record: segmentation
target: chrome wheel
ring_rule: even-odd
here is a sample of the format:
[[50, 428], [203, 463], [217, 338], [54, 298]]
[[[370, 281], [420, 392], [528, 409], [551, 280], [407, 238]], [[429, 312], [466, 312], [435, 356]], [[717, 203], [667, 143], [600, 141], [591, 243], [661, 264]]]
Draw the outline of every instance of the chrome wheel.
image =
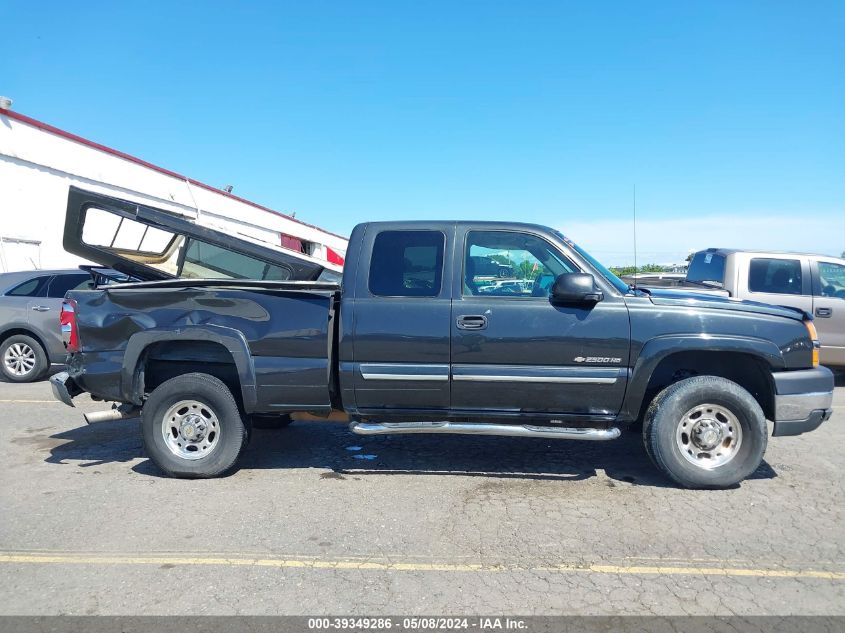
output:
[[162, 418], [162, 434], [166, 445], [173, 454], [183, 459], [192, 460], [202, 459], [213, 452], [220, 442], [220, 423], [216, 414], [209, 405], [195, 400], [183, 400], [170, 407]]
[[7, 348], [3, 360], [7, 372], [15, 376], [22, 377], [32, 372], [36, 364], [36, 357], [35, 350], [25, 343], [14, 343]]
[[728, 463], [736, 456], [742, 441], [742, 433], [741, 426], [735, 414], [721, 405], [709, 404], [702, 404], [688, 411], [679, 421], [676, 432], [676, 443], [683, 456], [691, 463], [700, 468], [710, 470]]

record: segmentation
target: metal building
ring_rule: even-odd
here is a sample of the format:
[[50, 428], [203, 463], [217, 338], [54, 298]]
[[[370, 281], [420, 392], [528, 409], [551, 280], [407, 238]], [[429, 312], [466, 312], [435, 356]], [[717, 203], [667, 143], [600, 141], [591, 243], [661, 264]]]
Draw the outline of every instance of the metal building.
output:
[[313, 258], [338, 271], [342, 265], [347, 246], [347, 239], [177, 173], [54, 127], [8, 109], [0, 109], [0, 272], [23, 270], [72, 267], [85, 262], [63, 251], [62, 245], [63, 226], [69, 186], [74, 185], [85, 189], [144, 204], [182, 215], [198, 223], [279, 248], [296, 251], [306, 258]]

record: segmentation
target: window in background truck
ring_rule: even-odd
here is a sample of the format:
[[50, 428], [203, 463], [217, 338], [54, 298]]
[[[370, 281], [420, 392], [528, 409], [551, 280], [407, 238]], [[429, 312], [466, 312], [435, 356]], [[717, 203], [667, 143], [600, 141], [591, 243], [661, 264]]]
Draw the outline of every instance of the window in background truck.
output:
[[818, 261], [818, 265], [820, 280], [820, 294], [823, 296], [832, 297], [845, 298], [845, 266], [835, 263]]
[[369, 288], [371, 293], [379, 296], [434, 297], [439, 295], [442, 283], [444, 245], [446, 236], [440, 231], [382, 231], [375, 239], [370, 263]]
[[189, 238], [181, 273], [182, 278], [207, 279], [223, 278], [280, 281], [290, 280], [292, 271], [286, 267], [268, 263], [258, 259]]
[[791, 259], [759, 258], [753, 258], [750, 263], [748, 284], [750, 291], [764, 293], [802, 295], [802, 278], [800, 261]]
[[717, 284], [720, 286], [724, 286], [725, 262], [725, 256], [713, 252], [703, 251], [695, 254], [688, 268], [686, 280], [692, 282], [706, 283], [708, 282]]

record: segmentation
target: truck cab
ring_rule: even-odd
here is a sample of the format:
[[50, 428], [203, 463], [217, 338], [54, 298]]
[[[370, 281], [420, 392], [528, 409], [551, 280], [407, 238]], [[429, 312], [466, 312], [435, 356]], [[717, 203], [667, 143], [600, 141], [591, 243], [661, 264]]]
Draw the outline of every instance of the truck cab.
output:
[[[630, 323], [624, 297], [629, 288], [593, 272], [586, 261], [563, 236], [531, 224], [402, 222], [358, 225], [351, 237], [341, 299], [342, 336], [340, 341], [341, 375], [344, 396], [361, 415], [417, 412], [432, 414], [468, 415], [479, 414], [504, 418], [530, 415], [559, 421], [572, 418], [611, 421], [620, 410], [629, 375]], [[504, 263], [521, 285], [482, 292], [486, 284], [475, 263], [493, 257]], [[554, 286], [542, 282], [548, 275], [557, 278], [566, 273], [582, 273], [588, 283], [565, 302], [549, 300]]]

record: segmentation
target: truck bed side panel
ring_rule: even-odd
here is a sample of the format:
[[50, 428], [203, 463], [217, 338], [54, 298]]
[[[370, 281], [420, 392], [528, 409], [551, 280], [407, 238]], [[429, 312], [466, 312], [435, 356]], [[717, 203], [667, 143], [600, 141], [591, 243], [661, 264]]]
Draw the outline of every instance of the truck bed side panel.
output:
[[[146, 351], [166, 362], [177, 362], [183, 351], [182, 342], [202, 340], [208, 345], [219, 344], [226, 348], [239, 370], [244, 403], [253, 411], [329, 409], [329, 314], [334, 294], [329, 291], [308, 291], [234, 288], [165, 288], [159, 289], [127, 287], [96, 291], [74, 291], [69, 296], [78, 302], [77, 317], [84, 362], [71, 363], [71, 370], [80, 386], [106, 399], [127, 400], [135, 370], [133, 357], [144, 359]], [[191, 345], [189, 355], [201, 346]]]

